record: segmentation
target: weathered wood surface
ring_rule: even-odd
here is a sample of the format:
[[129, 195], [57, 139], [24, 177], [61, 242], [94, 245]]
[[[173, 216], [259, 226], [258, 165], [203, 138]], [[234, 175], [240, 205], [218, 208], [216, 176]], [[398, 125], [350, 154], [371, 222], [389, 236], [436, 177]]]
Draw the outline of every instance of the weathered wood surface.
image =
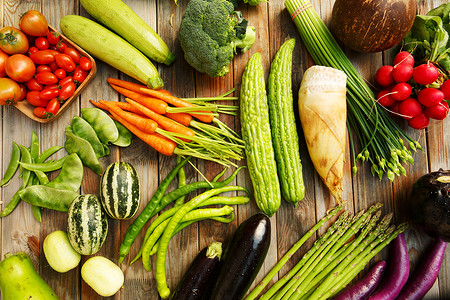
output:
[[[296, 95], [303, 73], [313, 62], [306, 52], [294, 24], [286, 11], [282, 0], [272, 0], [253, 8], [241, 3], [240, 9], [245, 17], [256, 27], [257, 39], [251, 50], [235, 58], [229, 76], [213, 79], [194, 71], [184, 60], [177, 36], [182, 13], [188, 1], [179, 0], [179, 7], [172, 0], [124, 0], [128, 5], [158, 32], [175, 54], [177, 58], [171, 67], [157, 65], [167, 89], [176, 95], [186, 97], [218, 95], [234, 87], [239, 87], [242, 73], [248, 59], [254, 52], [261, 51], [266, 77], [270, 63], [279, 47], [288, 38], [297, 38], [294, 59], [293, 87]], [[407, 130], [408, 134], [419, 140], [425, 151], [414, 154], [415, 165], [406, 167], [408, 177], [397, 178], [393, 183], [385, 179], [381, 181], [371, 176], [368, 166], [360, 167], [357, 176], [351, 176], [349, 154], [345, 165], [344, 196], [347, 201], [347, 209], [352, 212], [364, 209], [376, 202], [383, 202], [383, 213], [394, 212], [396, 223], [403, 219], [402, 209], [407, 203], [408, 192], [415, 179], [430, 171], [450, 168], [450, 135], [446, 129], [450, 124], [448, 117], [444, 122], [436, 123], [424, 131]], [[46, 235], [55, 230], [66, 230], [66, 214], [43, 209], [43, 221], [41, 225], [34, 219], [29, 205], [22, 202], [10, 216], [1, 219], [1, 256], [8, 252], [24, 251], [30, 254], [40, 274], [51, 286], [61, 299], [101, 299], [80, 277], [80, 267], [65, 274], [59, 274], [49, 267], [42, 252], [42, 244]], [[32, 129], [39, 135], [41, 151], [51, 146], [64, 144], [64, 129], [74, 115], [79, 115], [81, 107], [90, 107], [89, 99], [117, 100], [120, 96], [106, 84], [106, 77], [127, 78], [123, 74], [97, 60], [98, 72], [94, 79], [69, 109], [56, 121], [41, 125], [32, 121], [12, 107], [1, 107], [0, 163], [2, 174], [10, 159], [12, 141], [28, 146]], [[335, 203], [313, 169], [300, 128], [301, 153], [306, 191], [306, 197], [296, 208], [285, 202], [272, 218], [272, 239], [269, 253], [257, 278], [258, 281], [292, 245]], [[236, 219], [230, 224], [218, 224], [214, 222], [202, 222], [182, 231], [170, 243], [166, 268], [169, 287], [174, 287], [197, 252], [214, 240], [227, 241], [239, 223], [258, 211], [254, 202], [247, 206], [237, 208]], [[101, 160], [104, 167], [117, 160], [133, 163], [139, 174], [142, 187], [143, 201], [141, 208], [149, 200], [159, 183], [175, 163], [175, 157], [163, 157], [135, 138], [132, 145], [126, 149], [111, 148], [111, 154]], [[59, 20], [66, 14], [78, 14], [88, 16], [77, 0], [35, 0], [23, 1], [1, 0], [1, 26], [12, 25], [17, 27], [20, 14], [30, 9], [41, 10], [53, 27], [59, 28]], [[158, 299], [153, 274], [146, 272], [139, 262], [129, 266], [128, 262], [137, 251], [142, 238], [141, 233], [130, 254], [121, 266], [126, 278], [123, 289], [112, 298], [117, 299]], [[346, 51], [350, 58], [364, 78], [370, 81], [379, 66], [393, 61], [390, 53], [362, 54]], [[106, 242], [99, 253], [117, 262], [118, 248], [130, 221], [119, 221], [109, 219], [110, 228]], [[450, 299], [450, 251], [447, 251], [439, 278], [426, 298], [431, 299]], [[410, 228], [406, 234], [413, 271], [431, 240], [423, 234]], [[86, 168], [81, 193], [98, 193], [99, 177]], [[333, 0], [315, 0], [311, 3], [328, 25]], [[20, 185], [17, 175], [8, 186], [1, 189], [0, 199], [4, 208]], [[198, 169], [210, 179], [221, 170], [219, 165], [197, 160]], [[446, 0], [419, 0], [419, 12], [424, 13]], [[312, 243], [311, 238], [281, 271], [280, 276], [286, 272]], [[251, 187], [248, 174], [245, 170], [235, 180], [235, 184]], [[187, 175], [189, 183], [200, 180], [200, 175], [189, 167]], [[238, 131], [240, 121], [234, 117], [221, 117]], [[376, 259], [386, 259], [389, 253], [385, 250]], [[56, 154], [57, 159], [65, 154], [64, 150]]]

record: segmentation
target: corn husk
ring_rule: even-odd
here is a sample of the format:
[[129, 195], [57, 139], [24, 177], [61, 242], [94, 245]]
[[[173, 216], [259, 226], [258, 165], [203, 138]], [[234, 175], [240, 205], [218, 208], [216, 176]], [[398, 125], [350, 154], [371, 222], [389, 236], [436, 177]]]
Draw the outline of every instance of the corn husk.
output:
[[346, 118], [347, 114], [346, 103], [346, 76], [344, 72], [333, 68], [320, 66], [311, 66], [304, 74], [299, 91], [299, 114], [306, 142], [311, 159], [317, 172], [331, 193], [338, 202], [342, 202], [341, 192], [343, 189], [343, 172], [346, 142]]

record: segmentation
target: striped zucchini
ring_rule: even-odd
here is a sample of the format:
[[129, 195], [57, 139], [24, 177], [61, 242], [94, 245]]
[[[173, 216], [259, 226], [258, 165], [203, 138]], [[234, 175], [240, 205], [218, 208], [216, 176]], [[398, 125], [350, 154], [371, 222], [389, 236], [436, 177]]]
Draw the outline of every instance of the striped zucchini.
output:
[[120, 0], [81, 0], [82, 5], [88, 13], [98, 21], [115, 32], [139, 50], [149, 58], [157, 62], [169, 65], [172, 63], [175, 57], [164, 42], [152, 28], [129, 7], [125, 3]]
[[107, 217], [98, 198], [94, 195], [90, 194], [80, 195], [74, 200], [69, 208], [68, 215], [68, 227], [67, 232], [71, 245], [76, 251], [82, 255], [89, 255], [94, 254], [100, 250], [107, 237], [108, 225]]
[[100, 200], [107, 214], [111, 217], [117, 219], [128, 219], [134, 216], [139, 207], [140, 201], [140, 191], [138, 174], [135, 169], [131, 164], [123, 162], [116, 162], [109, 165], [104, 172], [100, 181]]
[[292, 79], [292, 55], [295, 44], [295, 39], [290, 39], [282, 45], [276, 55], [271, 65], [268, 82], [268, 98], [270, 121], [272, 137], [277, 165], [278, 173], [280, 180], [282, 193], [285, 200], [295, 205], [304, 198], [305, 190], [303, 179], [298, 136], [293, 104]]
[[268, 104], [265, 86], [264, 75], [261, 59], [261, 54], [257, 52], [251, 57], [246, 66], [242, 78], [240, 97], [240, 104], [241, 126], [242, 136], [245, 142], [245, 149], [249, 173], [253, 184], [255, 200], [259, 208], [270, 217], [278, 210], [281, 200], [281, 195], [279, 181], [272, 142], [269, 120]]
[[104, 27], [93, 21], [84, 17], [76, 15], [65, 15], [60, 22], [60, 28], [64, 35], [94, 56], [122, 72], [152, 88], [159, 88], [163, 86], [163, 81], [159, 76], [158, 70], [146, 56], [129, 43], [114, 33]]

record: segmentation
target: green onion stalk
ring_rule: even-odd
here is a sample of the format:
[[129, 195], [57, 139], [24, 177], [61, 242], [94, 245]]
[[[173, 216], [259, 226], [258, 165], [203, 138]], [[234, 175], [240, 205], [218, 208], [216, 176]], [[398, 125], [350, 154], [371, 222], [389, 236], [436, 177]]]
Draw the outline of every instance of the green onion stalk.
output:
[[349, 137], [352, 153], [352, 169], [353, 173], [357, 172], [356, 160], [360, 160], [363, 164], [367, 160], [371, 165], [372, 175], [377, 175], [381, 180], [385, 174], [392, 181], [395, 177], [407, 174], [401, 163], [414, 163], [411, 151], [405, 147], [404, 140], [408, 143], [410, 149], [415, 151], [422, 148], [419, 143], [408, 136], [392, 119], [383, 108], [376, 104], [375, 95], [339, 46], [331, 33], [312, 6], [309, 0], [286, 0], [285, 5], [293, 20], [310, 55], [317, 64], [338, 69], [344, 72], [347, 76], [347, 104], [348, 110], [347, 121], [361, 145], [362, 149], [356, 156], [354, 149], [353, 136], [350, 131]]

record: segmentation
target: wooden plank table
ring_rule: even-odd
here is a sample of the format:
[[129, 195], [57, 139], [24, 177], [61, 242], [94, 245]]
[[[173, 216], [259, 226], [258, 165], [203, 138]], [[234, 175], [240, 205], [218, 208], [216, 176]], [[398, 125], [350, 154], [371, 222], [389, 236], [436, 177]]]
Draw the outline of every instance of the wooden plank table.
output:
[[[196, 72], [185, 62], [177, 35], [181, 18], [188, 1], [180, 0], [178, 7], [172, 0], [124, 0], [130, 7], [158, 32], [178, 59], [170, 66], [157, 65], [167, 89], [176, 95], [186, 97], [219, 95], [235, 87], [239, 88], [242, 72], [250, 56], [257, 51], [261, 52], [266, 75], [269, 65], [280, 45], [289, 38], [297, 38], [294, 56], [293, 88], [296, 96], [304, 70], [313, 63], [307, 54], [295, 26], [285, 8], [282, 0], [271, 0], [256, 7], [241, 4], [240, 9], [251, 24], [256, 27], [257, 39], [253, 47], [247, 52], [236, 57], [232, 64], [230, 74], [225, 77], [213, 79]], [[351, 175], [349, 153], [346, 159], [343, 197], [347, 200], [346, 208], [352, 212], [361, 210], [376, 202], [384, 203], [383, 213], [394, 212], [394, 221], [399, 222], [403, 217], [401, 212], [407, 203], [408, 193], [413, 182], [426, 172], [450, 168], [450, 134], [446, 129], [450, 124], [450, 119], [434, 124], [425, 131], [409, 130], [401, 123], [409, 135], [420, 142], [425, 151], [414, 153], [415, 164], [406, 166], [407, 176], [396, 178], [393, 183], [385, 178], [381, 181], [371, 176], [368, 166], [360, 167], [356, 176]], [[43, 210], [43, 220], [41, 224], [34, 219], [29, 205], [21, 202], [12, 214], [1, 220], [1, 256], [8, 252], [24, 251], [30, 255], [41, 276], [48, 282], [61, 299], [101, 299], [80, 277], [80, 267], [64, 274], [59, 274], [50, 268], [42, 252], [42, 243], [46, 235], [55, 230], [65, 230], [67, 223], [65, 213]], [[32, 129], [39, 135], [41, 151], [51, 146], [65, 144], [64, 129], [74, 115], [80, 115], [80, 108], [91, 106], [89, 99], [119, 100], [118, 94], [110, 88], [106, 81], [107, 77], [130, 79], [97, 59], [98, 71], [94, 79], [66, 112], [56, 121], [43, 125], [32, 121], [13, 107], [0, 108], [1, 123], [0, 171], [4, 172], [9, 161], [13, 141], [29, 146]], [[278, 212], [271, 218], [272, 236], [270, 250], [257, 279], [261, 279], [275, 263], [327, 210], [335, 205], [335, 201], [329, 194], [314, 170], [300, 128], [301, 153], [306, 191], [305, 199], [295, 208], [289, 203], [283, 202]], [[230, 224], [218, 224], [214, 222], [203, 222], [193, 225], [173, 238], [168, 251], [167, 270], [169, 288], [174, 287], [198, 251], [214, 240], [227, 241], [239, 223], [258, 211], [253, 201], [249, 205], [236, 208], [236, 219]], [[133, 164], [139, 173], [143, 198], [141, 209], [150, 198], [161, 180], [175, 164], [175, 157], [163, 157], [135, 138], [131, 146], [122, 150], [111, 146], [111, 154], [100, 160], [103, 166], [119, 160]], [[59, 28], [59, 20], [68, 13], [88, 16], [78, 0], [1, 0], [1, 26], [13, 25], [17, 27], [20, 15], [30, 9], [41, 10], [52, 27]], [[127, 262], [137, 251], [143, 236], [140, 235], [131, 252], [121, 267], [125, 275], [125, 285], [112, 299], [158, 299], [153, 274], [145, 271], [139, 262], [129, 266]], [[362, 54], [346, 51], [362, 76], [368, 80], [373, 80], [373, 75], [379, 66], [392, 62], [391, 53]], [[105, 244], [98, 254], [105, 256], [117, 262], [119, 245], [131, 221], [119, 221], [110, 219], [108, 236]], [[450, 252], [447, 251], [438, 280], [427, 295], [428, 299], [450, 299]], [[432, 239], [413, 229], [409, 229], [406, 233], [412, 271]], [[81, 193], [98, 193], [99, 177], [86, 168]], [[311, 3], [328, 25], [334, 0], [315, 0]], [[4, 208], [20, 185], [17, 174], [9, 185], [1, 189], [0, 198]], [[198, 160], [195, 165], [209, 180], [222, 169], [216, 164]], [[447, 1], [445, 0], [418, 1], [420, 14]], [[312, 243], [312, 238], [279, 273], [284, 274], [299, 258]], [[233, 183], [251, 188], [247, 171], [242, 171]], [[221, 116], [224, 120], [239, 132], [239, 118]], [[188, 167], [187, 174], [189, 183], [202, 179], [197, 172]], [[375, 260], [386, 259], [389, 253], [385, 250]], [[57, 154], [57, 158], [65, 155], [64, 150]]]

